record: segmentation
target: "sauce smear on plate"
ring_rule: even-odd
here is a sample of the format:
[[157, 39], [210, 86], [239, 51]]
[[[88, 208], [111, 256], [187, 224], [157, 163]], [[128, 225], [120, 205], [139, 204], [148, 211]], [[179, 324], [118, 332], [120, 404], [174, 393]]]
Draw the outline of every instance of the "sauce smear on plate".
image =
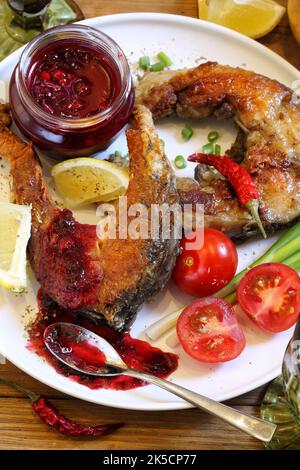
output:
[[[28, 348], [45, 359], [55, 368], [57, 372], [66, 376], [75, 381], [92, 389], [96, 389], [103, 388], [117, 390], [127, 390], [146, 385], [146, 383], [138, 379], [121, 375], [112, 377], [95, 377], [82, 374], [71, 369], [60, 362], [47, 350], [43, 340], [43, 333], [46, 327], [51, 324], [57, 322], [66, 322], [76, 324], [84, 327], [105, 338], [117, 351], [125, 363], [130, 367], [165, 378], [175, 371], [178, 365], [178, 356], [172, 353], [168, 353], [152, 346], [148, 343], [138, 339], [132, 338], [128, 332], [124, 333], [119, 333], [104, 325], [96, 325], [88, 321], [78, 314], [70, 313], [62, 309], [45, 294], [40, 290], [38, 295], [39, 313], [29, 332], [29, 337]], [[93, 356], [94, 351], [85, 351], [85, 358], [87, 361], [90, 352]]]

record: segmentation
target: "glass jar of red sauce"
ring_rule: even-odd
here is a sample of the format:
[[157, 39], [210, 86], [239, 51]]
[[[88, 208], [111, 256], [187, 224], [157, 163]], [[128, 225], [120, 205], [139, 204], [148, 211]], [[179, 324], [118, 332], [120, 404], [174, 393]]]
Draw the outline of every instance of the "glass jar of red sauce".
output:
[[96, 29], [81, 25], [66, 25], [50, 29], [33, 39], [25, 48], [11, 78], [10, 85], [10, 101], [12, 116], [19, 130], [38, 147], [53, 158], [60, 159], [67, 157], [91, 155], [95, 152], [106, 148], [128, 121], [132, 111], [134, 96], [132, 80], [126, 57], [118, 45], [109, 37]]

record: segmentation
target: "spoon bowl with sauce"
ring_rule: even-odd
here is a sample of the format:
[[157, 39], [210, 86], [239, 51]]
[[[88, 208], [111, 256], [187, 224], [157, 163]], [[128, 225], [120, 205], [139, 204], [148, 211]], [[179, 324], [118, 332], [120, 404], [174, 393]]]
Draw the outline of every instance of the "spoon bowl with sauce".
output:
[[162, 378], [128, 367], [123, 361], [115, 349], [103, 338], [89, 330], [80, 326], [64, 322], [59, 322], [49, 325], [44, 332], [44, 342], [48, 350], [61, 362], [75, 370], [84, 374], [96, 376], [104, 376], [125, 375], [143, 380], [158, 386], [172, 393], [190, 403], [194, 406], [206, 411], [213, 415], [217, 416], [226, 422], [262, 441], [267, 442], [271, 440], [276, 428], [274, 424], [238, 411], [230, 407], [196, 393]]

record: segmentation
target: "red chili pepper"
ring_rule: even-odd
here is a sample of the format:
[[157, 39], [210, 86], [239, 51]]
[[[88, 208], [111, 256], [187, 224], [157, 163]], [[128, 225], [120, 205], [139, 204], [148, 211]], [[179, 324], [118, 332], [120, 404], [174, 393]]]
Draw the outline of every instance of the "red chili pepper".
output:
[[24, 395], [31, 399], [33, 408], [41, 420], [57, 431], [65, 435], [73, 437], [86, 436], [94, 437], [106, 435], [121, 427], [125, 423], [113, 423], [102, 425], [92, 426], [88, 426], [77, 423], [67, 418], [56, 409], [45, 397], [36, 395], [36, 394], [12, 382], [0, 379], [0, 383], [9, 385], [18, 390]]
[[266, 234], [259, 215], [259, 210], [258, 191], [251, 176], [244, 167], [225, 156], [221, 157], [212, 154], [196, 153], [188, 157], [188, 161], [206, 164], [214, 167], [225, 177], [230, 181], [241, 203], [250, 211], [253, 218], [256, 222], [264, 238], [266, 238]]
[[40, 418], [44, 422], [58, 431], [63, 434], [74, 437], [83, 436], [89, 436], [94, 437], [106, 435], [123, 426], [123, 423], [115, 423], [93, 426], [88, 426], [77, 423], [67, 418], [58, 411], [45, 397], [41, 396], [31, 405]]

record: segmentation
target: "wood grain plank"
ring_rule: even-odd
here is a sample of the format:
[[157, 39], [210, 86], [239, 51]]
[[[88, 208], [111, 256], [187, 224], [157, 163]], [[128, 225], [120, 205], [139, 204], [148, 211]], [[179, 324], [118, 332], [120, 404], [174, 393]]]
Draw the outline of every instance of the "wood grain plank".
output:
[[[0, 416], [1, 430], [0, 449], [14, 448], [21, 449], [120, 449], [175, 449], [179, 450], [202, 449], [263, 449], [262, 444], [241, 432], [198, 410], [188, 410], [172, 412], [139, 412], [124, 410], [118, 410], [86, 403], [76, 400], [52, 400], [53, 404], [66, 415], [83, 423], [90, 424], [123, 421], [127, 424], [111, 436], [94, 440], [81, 439], [77, 440], [59, 434], [40, 422], [33, 412], [29, 400], [14, 398], [1, 398]], [[237, 407], [247, 413], [257, 414], [257, 408], [247, 406]]]
[[197, 1], [193, 0], [165, 0], [161, 1], [157, 0], [149, 1], [141, 1], [141, 0], [133, 2], [129, 0], [117, 0], [113, 2], [100, 2], [97, 0], [85, 1], [87, 0], [77, 0], [77, 2], [81, 8], [86, 18], [117, 13], [138, 12], [157, 12], [182, 15], [187, 16], [197, 17], [198, 12]]

